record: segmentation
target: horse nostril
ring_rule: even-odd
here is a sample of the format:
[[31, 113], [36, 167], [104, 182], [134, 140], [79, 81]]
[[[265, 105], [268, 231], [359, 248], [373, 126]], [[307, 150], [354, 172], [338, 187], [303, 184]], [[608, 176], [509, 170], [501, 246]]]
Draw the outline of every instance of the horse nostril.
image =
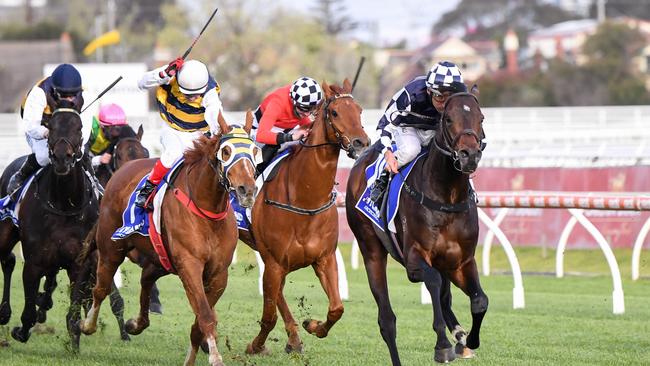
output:
[[464, 149], [459, 151], [460, 158], [464, 158], [465, 159], [469, 158], [469, 154], [470, 155], [468, 151]]
[[367, 146], [362, 139], [358, 138], [356, 138], [352, 140], [352, 144], [354, 148], [362, 148], [366, 146]]
[[238, 186], [236, 189], [238, 194], [241, 195], [245, 195], [246, 193], [246, 188], [243, 186]]

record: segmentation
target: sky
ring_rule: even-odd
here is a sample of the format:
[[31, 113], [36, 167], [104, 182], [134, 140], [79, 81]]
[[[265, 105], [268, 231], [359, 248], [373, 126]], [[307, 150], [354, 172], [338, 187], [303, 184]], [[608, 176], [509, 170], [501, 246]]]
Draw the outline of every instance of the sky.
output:
[[[354, 33], [356, 37], [365, 41], [369, 41], [379, 46], [383, 46], [396, 43], [403, 39], [407, 39], [409, 47], [418, 47], [424, 45], [428, 41], [432, 25], [437, 22], [441, 15], [457, 6], [460, 0], [347, 0], [345, 4], [348, 15], [354, 20], [360, 22], [362, 26]], [[281, 0], [285, 7], [295, 7], [306, 12], [315, 7], [316, 1], [312, 0], [297, 1], [293, 0]]]

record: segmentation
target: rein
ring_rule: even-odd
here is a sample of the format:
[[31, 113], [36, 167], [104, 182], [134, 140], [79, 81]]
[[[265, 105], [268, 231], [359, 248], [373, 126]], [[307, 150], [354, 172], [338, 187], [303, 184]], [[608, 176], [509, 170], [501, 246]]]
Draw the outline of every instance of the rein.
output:
[[[354, 99], [353, 95], [348, 93], [346, 94], [337, 94], [327, 99], [324, 104], [323, 109], [323, 121], [325, 122], [326, 138], [326, 142], [317, 144], [307, 144], [305, 140], [300, 140], [300, 145], [306, 148], [315, 148], [323, 146], [328, 146], [330, 145], [337, 146], [345, 151], [350, 155], [353, 150], [352, 143], [348, 137], [340, 132], [332, 122], [330, 116], [328, 106], [334, 101], [341, 98], [349, 98]], [[337, 142], [327, 141], [327, 132], [328, 126], [332, 128], [337, 139]], [[347, 144], [344, 143], [344, 140], [347, 140]]]

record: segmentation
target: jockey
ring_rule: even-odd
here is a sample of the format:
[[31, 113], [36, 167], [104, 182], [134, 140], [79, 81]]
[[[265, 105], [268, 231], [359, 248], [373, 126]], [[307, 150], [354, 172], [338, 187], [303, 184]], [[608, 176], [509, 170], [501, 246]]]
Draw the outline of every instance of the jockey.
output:
[[136, 137], [136, 133], [127, 123], [125, 114], [122, 108], [117, 104], [111, 103], [100, 107], [98, 116], [93, 117], [92, 129], [90, 137], [85, 146], [85, 152], [90, 155], [93, 168], [95, 168], [102, 164], [109, 164], [116, 144], [121, 138]]
[[38, 82], [25, 97], [21, 106], [20, 115], [24, 123], [26, 139], [32, 151], [20, 168], [13, 174], [8, 184], [7, 190], [10, 194], [17, 190], [24, 182], [30, 176], [40, 168], [50, 164], [49, 151], [47, 138], [49, 133], [47, 124], [59, 101], [66, 101], [74, 105], [76, 110], [80, 111], [83, 104], [81, 75], [75, 67], [69, 64], [61, 64], [55, 68], [51, 75]]
[[[428, 145], [435, 133], [435, 129], [442, 113], [447, 99], [450, 95], [461, 92], [468, 92], [460, 71], [455, 64], [447, 61], [443, 61], [433, 65], [427, 75], [418, 77], [411, 81], [393, 96], [379, 122], [377, 129], [381, 131], [382, 152], [386, 161], [385, 171], [377, 179], [373, 185], [370, 198], [378, 206], [388, 183], [390, 173], [398, 173], [398, 169], [406, 165], [414, 159], [421, 150], [422, 146]], [[431, 124], [433, 129], [423, 129], [408, 126], [416, 124]], [[407, 112], [432, 118], [430, 120], [420, 118]], [[397, 151], [393, 153], [392, 146], [393, 140], [397, 147]]]
[[284, 86], [267, 95], [254, 113], [255, 119], [253, 126], [256, 130], [255, 139], [262, 149], [263, 162], [258, 165], [257, 170], [261, 173], [279, 150], [283, 144], [299, 140], [309, 134], [308, 128], [313, 121], [312, 117], [323, 98], [323, 93], [320, 85], [313, 79], [309, 77], [301, 77], [289, 85]]
[[165, 123], [162, 130], [160, 139], [163, 149], [160, 159], [156, 162], [146, 183], [140, 190], [135, 202], [137, 206], [144, 208], [146, 201], [176, 160], [182, 157], [184, 151], [193, 146], [193, 141], [206, 132], [219, 133], [218, 115], [223, 112], [222, 103], [219, 97], [220, 87], [215, 80], [211, 77], [205, 64], [196, 60], [185, 61], [180, 57], [167, 65], [147, 72], [139, 82], [140, 90], [156, 87], [156, 97], [160, 115]]

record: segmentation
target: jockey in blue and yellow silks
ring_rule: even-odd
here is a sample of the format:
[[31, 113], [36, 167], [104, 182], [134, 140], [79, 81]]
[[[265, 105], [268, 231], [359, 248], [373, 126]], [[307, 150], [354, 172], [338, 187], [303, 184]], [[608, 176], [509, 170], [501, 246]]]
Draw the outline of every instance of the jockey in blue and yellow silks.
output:
[[219, 115], [222, 111], [222, 104], [219, 96], [220, 88], [216, 81], [209, 75], [206, 65], [196, 60], [189, 60], [185, 62], [182, 58], [178, 58], [166, 66], [147, 72], [139, 82], [140, 90], [157, 86], [156, 97], [161, 118], [166, 122], [161, 131], [161, 142], [163, 149], [161, 157], [156, 163], [147, 181], [140, 191], [136, 200], [136, 205], [143, 207], [156, 186], [176, 160], [181, 157], [184, 151], [193, 146], [193, 141], [204, 133], [209, 131], [215, 134], [220, 132], [218, 120]]

